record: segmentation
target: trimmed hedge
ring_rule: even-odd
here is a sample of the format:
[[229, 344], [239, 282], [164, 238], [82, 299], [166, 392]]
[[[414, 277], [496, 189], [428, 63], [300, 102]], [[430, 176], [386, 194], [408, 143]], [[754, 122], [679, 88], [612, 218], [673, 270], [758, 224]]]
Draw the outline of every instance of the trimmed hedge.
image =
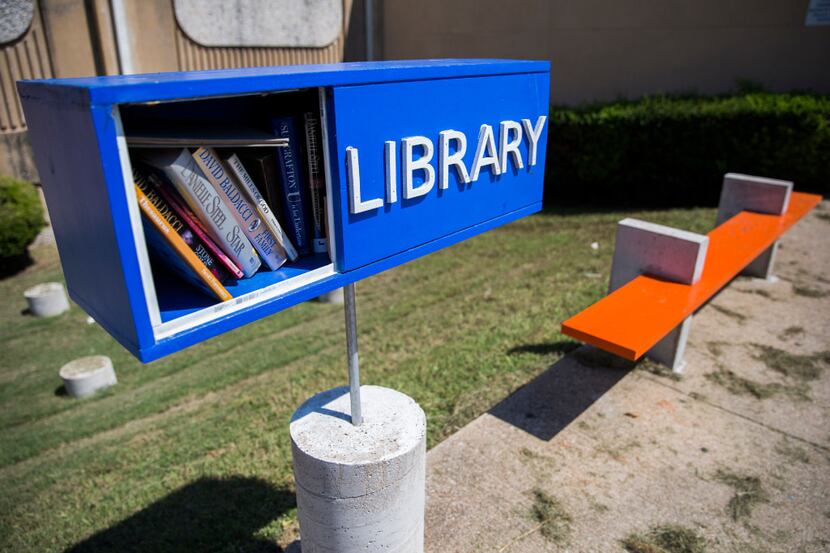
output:
[[42, 205], [35, 187], [32, 183], [7, 177], [0, 177], [0, 261], [6, 261], [20, 257], [26, 254], [28, 245], [33, 241], [45, 223]]
[[628, 205], [715, 205], [718, 201], [723, 173], [739, 172], [795, 181], [796, 189], [817, 191], [826, 195], [830, 192], [830, 97], [804, 94], [774, 94], [760, 92], [721, 97], [654, 97], [579, 108], [552, 108], [545, 194], [546, 206], [565, 201]]

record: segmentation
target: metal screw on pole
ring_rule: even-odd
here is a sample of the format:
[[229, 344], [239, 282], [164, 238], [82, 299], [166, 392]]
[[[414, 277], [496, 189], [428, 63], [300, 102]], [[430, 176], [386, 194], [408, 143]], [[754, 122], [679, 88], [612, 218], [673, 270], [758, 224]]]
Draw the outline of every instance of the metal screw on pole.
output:
[[346, 334], [348, 358], [349, 380], [351, 407], [351, 420], [353, 425], [358, 426], [362, 423], [358, 353], [356, 311], [355, 288], [355, 284], [349, 284], [344, 287], [344, 303]]

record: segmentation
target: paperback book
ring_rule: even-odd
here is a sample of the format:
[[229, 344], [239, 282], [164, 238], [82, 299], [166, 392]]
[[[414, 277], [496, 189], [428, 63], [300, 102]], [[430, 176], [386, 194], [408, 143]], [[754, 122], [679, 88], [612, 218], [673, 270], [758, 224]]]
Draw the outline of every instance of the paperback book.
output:
[[304, 171], [300, 159], [300, 153], [301, 143], [298, 139], [295, 120], [293, 116], [283, 116], [272, 119], [273, 128], [277, 137], [288, 139], [288, 146], [275, 149], [281, 178], [281, 187], [284, 218], [288, 232], [299, 256], [309, 255], [313, 250], [311, 242], [312, 238], [308, 210], [308, 187], [305, 181]]
[[325, 253], [327, 249], [326, 228], [324, 216], [325, 192], [325, 180], [323, 172], [320, 120], [314, 112], [306, 112], [303, 117], [304, 121], [306, 155], [308, 170], [308, 180], [313, 228], [313, 252], [318, 253]]
[[215, 189], [236, 220], [240, 227], [259, 253], [262, 259], [271, 270], [275, 270], [282, 266], [287, 259], [288, 255], [284, 247], [278, 238], [263, 221], [256, 206], [236, 183], [233, 174], [227, 171], [225, 166], [212, 148], [201, 148], [197, 149], [192, 155], [194, 159]]
[[245, 277], [253, 276], [260, 267], [261, 262], [254, 248], [220, 194], [209, 181], [187, 149], [150, 150], [140, 159], [162, 172], [209, 231], [210, 235], [231, 259], [235, 265], [241, 269]]
[[210, 272], [221, 282], [227, 279], [229, 275], [223, 268], [205, 245], [173, 208], [165, 201], [139, 172], [134, 170], [133, 176], [135, 185], [139, 188], [147, 199], [156, 209], [169, 225], [191, 249]]
[[273, 149], [238, 150], [237, 155], [259, 190], [260, 194], [266, 201], [271, 211], [280, 223], [283, 229], [287, 229], [282, 208], [282, 193], [280, 188], [278, 170], [278, 161]]
[[187, 206], [163, 175], [148, 167], [141, 165], [140, 170], [146, 172], [146, 182], [153, 186], [154, 191], [162, 197], [165, 201], [199, 238], [229, 274], [238, 279], [243, 278], [244, 274], [222, 250], [209, 235], [209, 231], [205, 227]]
[[137, 183], [135, 186], [139, 207], [143, 215], [142, 219], [146, 238], [149, 248], [162, 263], [183, 279], [192, 284], [204, 292], [222, 301], [227, 301], [233, 298], [214, 274], [197, 255], [144, 193]]
[[297, 259], [297, 253], [285, 232], [259, 191], [256, 185], [239, 158], [236, 154], [231, 154], [222, 158], [225, 164], [247, 194], [254, 204], [263, 222], [275, 237], [291, 260]]

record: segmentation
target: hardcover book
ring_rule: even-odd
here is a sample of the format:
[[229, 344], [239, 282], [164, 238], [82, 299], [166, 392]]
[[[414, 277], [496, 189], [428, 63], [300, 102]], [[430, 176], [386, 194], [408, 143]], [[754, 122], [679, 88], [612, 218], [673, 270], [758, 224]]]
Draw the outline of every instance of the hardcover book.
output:
[[301, 143], [298, 139], [294, 117], [290, 116], [281, 116], [273, 119], [272, 123], [275, 134], [279, 137], [288, 139], [288, 146], [276, 149], [277, 160], [281, 178], [281, 184], [283, 211], [288, 232], [297, 251], [299, 256], [309, 255], [312, 251], [312, 232], [310, 228], [310, 219], [308, 211], [308, 187], [305, 181], [304, 169], [301, 160]]
[[312, 112], [305, 112], [304, 117], [306, 156], [308, 171], [308, 180], [313, 228], [313, 251], [318, 254], [327, 252], [326, 226], [324, 216], [325, 192], [325, 181], [323, 169], [320, 121], [316, 114]]
[[[157, 201], [162, 202], [167, 210], [173, 212], [177, 218], [181, 220], [188, 229], [226, 272], [236, 278], [243, 278], [244, 274], [210, 237], [208, 232], [198, 219], [187, 207], [163, 175], [144, 165], [140, 165], [134, 172], [134, 178], [136, 182], [159, 210], [164, 214], [165, 212]], [[153, 196], [160, 197], [155, 201]], [[217, 275], [220, 280], [225, 280]]]
[[242, 186], [243, 192], [247, 194], [256, 207], [259, 214], [263, 222], [275, 237], [290, 259], [294, 261], [297, 257], [297, 253], [285, 232], [259, 191], [256, 185], [247, 171], [239, 158], [236, 154], [231, 154], [223, 158], [224, 163]]
[[134, 183], [142, 192], [147, 199], [156, 209], [169, 225], [182, 239], [211, 273], [221, 282], [227, 279], [228, 275], [204, 244], [193, 232], [188, 225], [176, 212], [154, 189], [140, 173], [134, 170]]
[[245, 277], [250, 277], [260, 268], [261, 262], [254, 248], [228, 207], [224, 202], [220, 194], [207, 179], [187, 149], [166, 149], [153, 151], [149, 150], [141, 159], [162, 172], [172, 184], [188, 205], [210, 232], [210, 236], [214, 239], [231, 259], [242, 271]]
[[201, 146], [246, 148], [250, 147], [273, 146], [280, 147], [286, 145], [286, 141], [271, 134], [255, 129], [237, 126], [229, 127], [225, 125], [218, 126], [210, 123], [188, 123], [180, 122], [174, 126], [157, 121], [149, 120], [143, 120], [133, 127], [132, 132], [126, 138], [128, 146], [132, 148], [185, 147], [195, 148]]
[[225, 166], [213, 149], [201, 147], [197, 149], [192, 155], [195, 160], [229, 209], [236, 220], [260, 255], [262, 259], [271, 270], [276, 270], [286, 262], [288, 255], [278, 238], [261, 219], [256, 204], [252, 202], [236, 182], [234, 175], [227, 171]]
[[158, 259], [183, 279], [194, 285], [204, 292], [222, 301], [227, 301], [233, 298], [213, 273], [201, 260], [163, 215], [143, 192], [140, 186], [136, 183], [135, 188], [140, 209], [143, 215], [142, 219], [148, 246]]
[[280, 189], [276, 154], [273, 149], [257, 149], [255, 150], [244, 150], [236, 152], [238, 156], [274, 215], [280, 223], [283, 229], [287, 229], [282, 208], [282, 194]]

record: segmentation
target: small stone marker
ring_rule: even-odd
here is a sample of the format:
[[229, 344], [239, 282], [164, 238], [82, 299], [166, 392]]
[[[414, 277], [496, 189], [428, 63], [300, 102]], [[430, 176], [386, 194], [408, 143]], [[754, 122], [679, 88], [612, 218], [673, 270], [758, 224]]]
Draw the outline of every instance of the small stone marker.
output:
[[393, 551], [401, 553], [422, 553], [424, 534], [426, 420], [424, 412], [414, 400], [397, 391], [377, 386], [361, 386], [362, 424], [356, 426], [351, 423], [349, 388], [342, 387], [323, 392], [309, 399], [293, 415], [290, 428], [302, 551], [336, 551], [340, 553]]
[[24, 291], [24, 296], [27, 301], [29, 312], [33, 315], [39, 317], [50, 317], [59, 315], [69, 310], [69, 305], [66, 293], [63, 284], [58, 282], [50, 282], [36, 285]]
[[328, 292], [317, 297], [317, 300], [322, 303], [327, 303], [340, 305], [344, 304], [344, 292], [343, 288], [339, 288], [329, 292]]
[[99, 390], [115, 385], [117, 381], [111, 359], [105, 356], [98, 355], [80, 358], [66, 364], [61, 368], [59, 373], [68, 394], [77, 398], [89, 396]]

